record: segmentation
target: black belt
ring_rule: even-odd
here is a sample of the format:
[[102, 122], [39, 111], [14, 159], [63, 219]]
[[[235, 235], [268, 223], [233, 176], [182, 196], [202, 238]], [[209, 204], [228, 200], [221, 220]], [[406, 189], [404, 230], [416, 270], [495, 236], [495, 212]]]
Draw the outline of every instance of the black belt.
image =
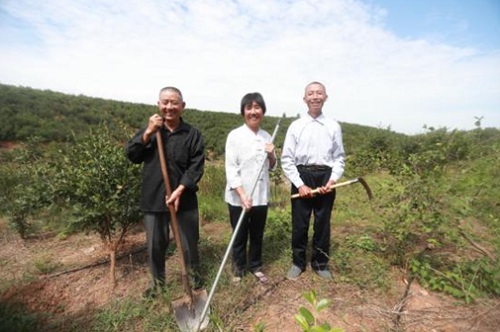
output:
[[321, 172], [331, 171], [331, 167], [322, 165], [298, 165], [297, 167], [299, 171]]

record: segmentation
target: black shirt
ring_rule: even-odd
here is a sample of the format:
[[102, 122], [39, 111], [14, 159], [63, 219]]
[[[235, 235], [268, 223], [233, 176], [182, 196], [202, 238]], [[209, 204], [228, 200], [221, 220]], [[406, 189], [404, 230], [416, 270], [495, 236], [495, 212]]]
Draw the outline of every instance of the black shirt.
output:
[[[164, 126], [160, 130], [163, 140], [169, 179], [173, 191], [181, 184], [185, 185], [185, 189], [180, 199], [179, 212], [198, 208], [196, 193], [198, 189], [197, 185], [204, 173], [204, 142], [200, 131], [181, 119], [180, 126], [170, 133]], [[167, 212], [165, 201], [166, 190], [163, 181], [157, 145], [156, 135], [153, 135], [147, 144], [142, 143], [142, 137], [147, 127], [145, 127], [136, 133], [134, 137], [127, 144], [126, 151], [128, 158], [134, 163], [144, 163], [142, 174], [142, 185], [140, 207], [145, 212]]]

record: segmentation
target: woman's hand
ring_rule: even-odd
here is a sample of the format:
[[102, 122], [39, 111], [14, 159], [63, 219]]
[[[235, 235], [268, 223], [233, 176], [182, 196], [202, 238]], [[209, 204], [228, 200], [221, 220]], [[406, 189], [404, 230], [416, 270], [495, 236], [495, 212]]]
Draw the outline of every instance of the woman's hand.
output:
[[240, 199], [241, 204], [242, 208], [246, 210], [247, 211], [251, 209], [252, 205], [252, 198], [247, 197], [245, 192], [242, 186], [240, 186], [235, 189]]
[[267, 154], [269, 161], [269, 167], [270, 169], [274, 168], [274, 167], [276, 163], [275, 149], [275, 145], [272, 143], [266, 143], [265, 146], [265, 151]]

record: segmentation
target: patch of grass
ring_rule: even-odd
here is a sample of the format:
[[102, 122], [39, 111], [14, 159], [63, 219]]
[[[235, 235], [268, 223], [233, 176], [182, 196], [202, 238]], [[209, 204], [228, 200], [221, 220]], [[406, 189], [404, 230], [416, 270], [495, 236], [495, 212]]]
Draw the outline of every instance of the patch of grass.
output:
[[34, 260], [34, 266], [38, 272], [38, 273], [43, 274], [49, 274], [55, 271], [63, 265], [59, 262], [55, 262], [51, 256], [46, 254], [43, 254]]
[[44, 326], [43, 322], [47, 315], [40, 313], [31, 313], [22, 305], [11, 304], [5, 303], [0, 303], [0, 331], [8, 331], [25, 332], [38, 331], [42, 330]]
[[340, 281], [347, 283], [354, 284], [363, 289], [385, 291], [390, 285], [388, 278], [388, 273], [390, 270], [390, 265], [375, 253], [359, 248], [353, 248], [343, 243], [332, 252], [331, 264], [334, 269], [339, 275]]
[[199, 207], [200, 217], [203, 221], [208, 222], [218, 222], [228, 220], [228, 209], [227, 205], [224, 201], [223, 198], [210, 196], [211, 197], [200, 197], [199, 202]]
[[36, 276], [36, 275], [29, 271], [24, 271], [21, 278], [21, 283], [27, 284], [28, 283], [35, 281], [37, 277]]
[[153, 300], [142, 300], [138, 301], [131, 298], [127, 298], [114, 301], [105, 308], [99, 311], [94, 317], [91, 330], [97, 332], [128, 331], [175, 331], [176, 324], [170, 311], [169, 303], [171, 299], [168, 290], [158, 298]]
[[200, 218], [206, 222], [226, 220], [228, 217], [227, 205], [224, 201], [224, 193], [226, 181], [225, 176], [224, 169], [221, 165], [213, 164], [207, 164], [205, 168], [205, 173], [199, 185], [200, 188], [198, 197], [199, 199], [199, 204]]

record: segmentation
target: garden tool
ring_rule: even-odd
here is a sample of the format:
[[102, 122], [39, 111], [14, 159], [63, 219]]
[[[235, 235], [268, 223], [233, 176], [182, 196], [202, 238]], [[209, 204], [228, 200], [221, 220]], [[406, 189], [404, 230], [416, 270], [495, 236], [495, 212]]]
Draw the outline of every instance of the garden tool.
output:
[[[180, 236], [178, 220], [174, 205], [170, 204], [168, 207], [171, 217], [171, 228], [174, 234], [175, 241], [178, 249], [181, 266], [182, 282], [186, 295], [178, 299], [171, 301], [177, 324], [182, 332], [187, 332], [198, 331], [207, 327], [209, 319], [205, 314], [201, 317], [201, 312], [207, 302], [207, 294], [205, 289], [195, 290], [191, 289], [184, 256], [184, 252]], [[156, 133], [158, 149], [162, 174], [166, 190], [167, 197], [171, 196], [172, 191], [168, 177], [167, 164], [163, 147], [164, 147], [160, 129]]]
[[[356, 183], [358, 183], [362, 184], [362, 185], [366, 191], [369, 199], [371, 200], [373, 197], [372, 192], [366, 181], [361, 177], [359, 177], [354, 179], [339, 183], [333, 184], [335, 185], [330, 186], [330, 189], [332, 189], [349, 185]], [[319, 193], [319, 189], [317, 187], [310, 192], [314, 195], [318, 193]], [[300, 196], [298, 193], [297, 194], [291, 195], [291, 199], [299, 198]]]
[[[209, 310], [209, 306], [215, 292], [215, 290], [219, 280], [229, 256], [237, 234], [242, 224], [246, 212], [244, 208], [241, 213], [227, 248], [221, 264], [209, 294], [208, 299], [206, 302], [201, 315], [201, 318], [204, 318]], [[263, 161], [261, 165], [258, 173], [253, 183], [253, 186], [251, 191], [249, 197], [252, 197], [257, 185], [257, 183], [260, 178], [266, 162], [266, 158], [263, 158]], [[273, 143], [278, 131], [281, 121], [285, 116], [283, 113], [283, 117], [279, 119], [277, 124], [274, 130], [270, 143]], [[196, 331], [199, 331], [202, 326], [200, 321], [200, 324]]]

